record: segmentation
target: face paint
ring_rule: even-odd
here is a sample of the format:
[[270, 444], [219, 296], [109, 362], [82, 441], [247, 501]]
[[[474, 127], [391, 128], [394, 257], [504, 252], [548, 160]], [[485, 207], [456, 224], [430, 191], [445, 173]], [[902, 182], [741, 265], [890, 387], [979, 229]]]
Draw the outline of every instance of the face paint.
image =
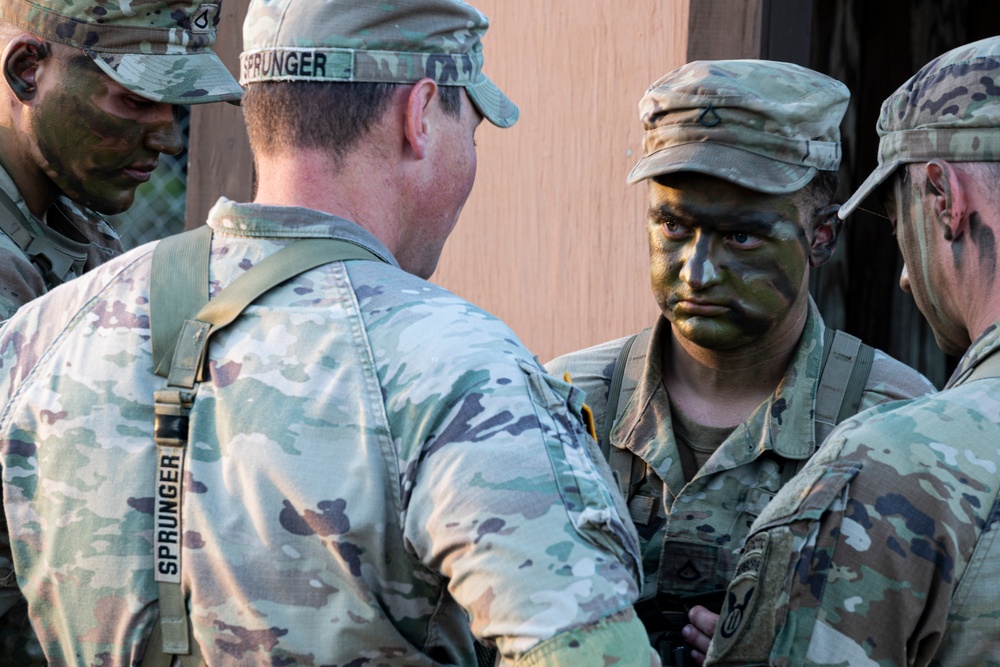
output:
[[146, 100], [133, 94], [109, 78], [84, 56], [48, 57], [29, 124], [40, 168], [58, 191], [85, 206], [106, 214], [120, 213], [133, 203], [136, 187], [149, 179], [160, 152], [177, 153], [182, 147], [175, 107]]
[[774, 196], [754, 192], [719, 179], [695, 174], [684, 174], [649, 182], [649, 205], [648, 222], [652, 287], [662, 312], [681, 336], [702, 347], [722, 351], [757, 342], [782, 329], [782, 324], [803, 313], [807, 305], [808, 241], [804, 227], [806, 216], [800, 211], [795, 195]]
[[[950, 277], [945, 273], [946, 259], [938, 255], [937, 244], [947, 242], [942, 224], [933, 214], [933, 196], [937, 193], [932, 188], [930, 196], [917, 197], [915, 191], [920, 184], [912, 183], [908, 166], [893, 177], [892, 198], [888, 200], [886, 209], [894, 225], [898, 244], [904, 261], [904, 269], [900, 279], [900, 287], [913, 295], [917, 306], [931, 327], [938, 345], [949, 354], [960, 355], [969, 345], [968, 332], [953, 309], [954, 303], [949, 300], [947, 289]], [[929, 183], [924, 182], [924, 192]], [[948, 243], [954, 249], [956, 243]]]

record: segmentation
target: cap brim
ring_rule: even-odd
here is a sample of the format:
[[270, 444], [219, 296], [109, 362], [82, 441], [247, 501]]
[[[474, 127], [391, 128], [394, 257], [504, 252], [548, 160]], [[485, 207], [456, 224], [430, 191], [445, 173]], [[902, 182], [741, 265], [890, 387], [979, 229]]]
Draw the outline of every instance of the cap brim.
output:
[[749, 189], [768, 194], [786, 194], [802, 189], [816, 174], [817, 168], [785, 163], [728, 145], [709, 142], [698, 142], [672, 146], [643, 157], [632, 170], [627, 179], [630, 185], [649, 178], [673, 173], [686, 172], [695, 172], [723, 179]]
[[242, 88], [223, 63], [214, 53], [206, 52], [191, 54], [107, 54], [88, 52], [98, 66], [113, 79], [134, 93], [156, 102], [181, 105], [188, 105], [222, 101], [238, 103], [242, 95]]
[[844, 220], [881, 186], [898, 168], [903, 162], [897, 161], [891, 163], [879, 165], [866, 179], [859, 188], [841, 207], [838, 212], [838, 216]]
[[465, 86], [468, 95], [481, 114], [494, 125], [501, 128], [511, 127], [519, 118], [519, 109], [488, 77], [484, 76], [477, 83]]

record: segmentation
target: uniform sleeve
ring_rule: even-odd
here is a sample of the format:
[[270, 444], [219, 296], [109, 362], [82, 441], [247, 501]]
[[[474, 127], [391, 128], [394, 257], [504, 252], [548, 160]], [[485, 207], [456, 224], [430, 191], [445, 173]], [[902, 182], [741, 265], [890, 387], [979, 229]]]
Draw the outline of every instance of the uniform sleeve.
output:
[[899, 436], [902, 422], [889, 420], [870, 430], [854, 425], [835, 433], [808, 466], [782, 490], [756, 520], [731, 583], [705, 665], [926, 665], [941, 642], [947, 624], [949, 604], [964, 566], [959, 555], [971, 552], [990, 503], [985, 488], [942, 468], [942, 454], [915, 437], [906, 443]]
[[578, 661], [582, 651], [612, 657], [621, 653], [620, 664], [647, 664], [649, 649], [641, 624], [630, 615], [619, 620], [615, 614], [631, 614], [631, 605], [638, 595], [639, 557], [634, 526], [617, 511], [609, 489], [593, 459], [580, 416], [582, 396], [565, 383], [548, 376], [534, 363], [523, 360], [468, 374], [439, 405], [450, 406], [425, 420], [418, 466], [407, 469], [413, 487], [408, 496], [404, 488], [405, 537], [422, 563], [446, 577], [450, 594], [468, 613], [474, 635], [496, 644], [505, 660], [512, 664], [605, 664]]

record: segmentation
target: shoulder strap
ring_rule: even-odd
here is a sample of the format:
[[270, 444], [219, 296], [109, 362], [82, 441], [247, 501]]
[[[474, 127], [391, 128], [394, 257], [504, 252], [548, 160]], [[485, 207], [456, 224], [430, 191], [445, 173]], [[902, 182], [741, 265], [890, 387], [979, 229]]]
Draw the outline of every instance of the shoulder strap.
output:
[[653, 327], [647, 327], [627, 340], [619, 354], [614, 367], [602, 429], [600, 447], [608, 460], [609, 465], [623, 495], [628, 503], [631, 499], [635, 480], [642, 477], [643, 462], [629, 450], [611, 446], [610, 436], [615, 424], [621, 416], [641, 378], [646, 360], [648, 346]]
[[[874, 349], [855, 337], [842, 331], [827, 328], [824, 333], [823, 357], [814, 415], [815, 439], [817, 446], [823, 442], [837, 424], [858, 412], [874, 359]], [[807, 459], [786, 463], [782, 472], [782, 485], [786, 484], [806, 463]]]
[[[171, 240], [162, 251], [158, 245], [152, 257], [150, 300], [150, 323], [156, 374], [167, 377], [167, 388], [156, 392], [155, 401], [156, 421], [154, 430], [157, 447], [157, 480], [183, 480], [184, 449], [188, 439], [188, 421], [198, 384], [203, 378], [209, 340], [214, 333], [229, 325], [255, 300], [266, 292], [300, 273], [330, 262], [353, 259], [385, 261], [358, 244], [336, 239], [301, 239], [268, 256], [234, 281], [211, 301], [207, 300], [208, 258], [212, 230], [207, 227], [180, 235], [186, 238]], [[180, 656], [182, 667], [193, 667], [201, 663], [200, 648], [191, 639], [186, 603], [180, 585], [179, 544], [175, 538], [170, 542], [170, 531], [154, 530], [155, 571], [159, 590], [159, 616], [141, 667], [167, 667], [174, 655]], [[175, 494], [164, 500], [156, 497], [154, 522], [160, 527], [161, 518], [171, 526], [174, 535], [180, 535], [181, 482], [176, 482]], [[194, 271], [177, 270], [193, 255], [195, 259]], [[162, 546], [157, 542], [165, 532], [167, 541]]]
[[34, 238], [30, 233], [25, 225], [23, 214], [8, 194], [0, 187], [0, 229], [15, 242], [22, 251], [26, 251]]

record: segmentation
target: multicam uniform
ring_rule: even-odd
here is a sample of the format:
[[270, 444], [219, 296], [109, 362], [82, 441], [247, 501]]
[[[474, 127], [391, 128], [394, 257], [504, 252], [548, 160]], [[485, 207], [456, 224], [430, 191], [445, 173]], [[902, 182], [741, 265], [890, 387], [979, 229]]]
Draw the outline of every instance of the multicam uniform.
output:
[[706, 665], [935, 665], [941, 667], [1000, 665], [1000, 633], [997, 618], [1000, 589], [1000, 544], [996, 540], [1000, 508], [1000, 377], [968, 379], [979, 363], [1000, 349], [1000, 329], [995, 322], [972, 344], [942, 393], [879, 407], [841, 425], [788, 488], [784, 489], [758, 518], [732, 583]]
[[[402, 271], [377, 239], [347, 220], [305, 209], [265, 207], [222, 200], [212, 211], [211, 292], [216, 293], [253, 265], [296, 238], [338, 237], [363, 245], [387, 261], [335, 262], [300, 275], [262, 297], [211, 343], [210, 378], [201, 384], [192, 414], [184, 482], [182, 578], [190, 603], [193, 631], [208, 664], [397, 665], [475, 664], [471, 634], [496, 641], [504, 658], [527, 664], [650, 664], [642, 628], [629, 606], [638, 593], [638, 552], [634, 530], [623, 522], [592, 458], [580, 419], [582, 393], [547, 376], [502, 322], [452, 294]], [[135, 664], [152, 629], [157, 591], [153, 578], [153, 392], [164, 384], [151, 370], [148, 297], [151, 247], [147, 244], [21, 309], [0, 337], [4, 505], [18, 580], [50, 664]]]
[[[60, 282], [74, 278], [124, 252], [118, 233], [99, 215], [61, 196], [47, 214], [49, 224], [43, 224], [31, 214], [8, 173], [0, 166], [0, 186], [24, 217], [25, 229], [33, 239], [43, 239], [48, 256], [58, 253], [60, 259], [71, 262], [71, 256], [79, 257], [55, 278], [43, 276], [39, 268], [10, 236], [0, 232], [0, 321], [9, 319], [19, 307], [44, 293]], [[54, 227], [69, 228], [81, 240], [74, 240], [57, 231]]]
[[[798, 465], [816, 450], [813, 414], [822, 361], [824, 324], [811, 298], [807, 321], [792, 360], [776, 391], [727, 437], [691, 480], [685, 480], [671, 415], [670, 403], [661, 372], [664, 350], [672, 333], [668, 321], [661, 317], [654, 327], [641, 380], [611, 432], [611, 446], [628, 449], [646, 463], [646, 477], [636, 495], [656, 498], [657, 511], [648, 523], [636, 518], [643, 558], [644, 582], [642, 599], [651, 599], [657, 594], [657, 581], [662, 592], [698, 603], [696, 596], [724, 590], [734, 572], [739, 552], [753, 521], [780, 488], [783, 465]], [[600, 434], [604, 422], [611, 375], [624, 338], [560, 357], [545, 365], [548, 371], [559, 377], [569, 371], [574, 386], [585, 390]], [[934, 390], [922, 375], [877, 350], [861, 403], [861, 410], [888, 401], [922, 395]]]

